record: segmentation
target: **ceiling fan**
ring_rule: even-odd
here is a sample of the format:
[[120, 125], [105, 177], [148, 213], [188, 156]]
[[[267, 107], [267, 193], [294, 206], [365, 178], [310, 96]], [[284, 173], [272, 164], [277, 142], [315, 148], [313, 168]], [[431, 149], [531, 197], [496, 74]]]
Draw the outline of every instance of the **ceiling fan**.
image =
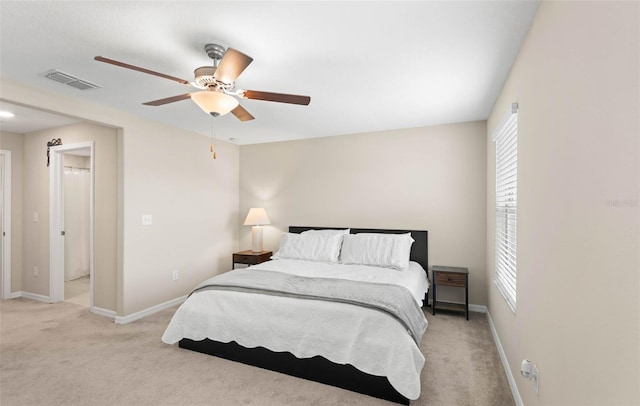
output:
[[187, 99], [191, 99], [205, 112], [215, 117], [226, 114], [230, 112], [240, 120], [245, 121], [254, 120], [253, 116], [241, 106], [235, 96], [248, 99], [268, 101], [302, 105], [309, 105], [310, 97], [306, 96], [241, 89], [234, 90], [236, 79], [254, 59], [232, 48], [227, 49], [217, 44], [207, 44], [204, 48], [205, 52], [213, 61], [213, 66], [203, 66], [194, 70], [195, 79], [190, 82], [186, 80], [100, 56], [95, 56], [95, 60], [171, 80], [195, 87], [198, 91], [147, 102], [142, 104], [152, 106], [159, 106]]

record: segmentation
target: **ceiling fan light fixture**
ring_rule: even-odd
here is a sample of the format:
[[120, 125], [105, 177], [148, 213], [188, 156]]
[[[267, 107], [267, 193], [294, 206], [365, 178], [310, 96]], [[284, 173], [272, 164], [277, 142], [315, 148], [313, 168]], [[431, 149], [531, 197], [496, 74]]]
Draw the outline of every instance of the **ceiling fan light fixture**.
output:
[[238, 100], [233, 97], [218, 91], [200, 91], [191, 94], [191, 98], [201, 109], [207, 113], [217, 117], [228, 113], [237, 107], [239, 103]]

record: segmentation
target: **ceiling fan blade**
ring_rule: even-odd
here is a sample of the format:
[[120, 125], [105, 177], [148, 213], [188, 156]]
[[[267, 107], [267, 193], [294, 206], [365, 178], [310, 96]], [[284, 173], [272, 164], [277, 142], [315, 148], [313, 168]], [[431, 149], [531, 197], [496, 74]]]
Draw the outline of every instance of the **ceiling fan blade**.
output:
[[114, 60], [100, 56], [96, 56], [94, 59], [101, 62], [107, 63], [121, 67], [133, 70], [152, 75], [175, 81], [182, 84], [189, 84], [189, 82], [183, 79], [164, 74], [147, 69], [125, 63]]
[[254, 117], [245, 109], [240, 105], [239, 105], [230, 112], [235, 116], [241, 121], [249, 121], [254, 119]]
[[187, 93], [188, 94], [184, 94], [170, 97], [162, 99], [151, 101], [143, 103], [145, 105], [154, 106], [158, 106], [183, 100], [191, 98], [191, 94]]
[[216, 79], [225, 83], [233, 83], [237, 78], [254, 59], [232, 48], [228, 48], [218, 66], [214, 74]]
[[302, 105], [309, 105], [311, 98], [308, 96], [295, 95], [278, 93], [268, 92], [249, 90], [246, 90], [239, 92], [242, 97], [249, 99], [278, 102]]

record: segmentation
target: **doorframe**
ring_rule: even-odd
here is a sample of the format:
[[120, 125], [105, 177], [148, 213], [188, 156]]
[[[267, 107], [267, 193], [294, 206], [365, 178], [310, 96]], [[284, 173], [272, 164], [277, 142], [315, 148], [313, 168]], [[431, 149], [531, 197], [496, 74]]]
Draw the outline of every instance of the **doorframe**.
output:
[[90, 148], [90, 189], [89, 216], [90, 230], [89, 234], [90, 256], [89, 262], [90, 272], [90, 309], [94, 308], [94, 238], [95, 222], [94, 213], [95, 191], [95, 141], [90, 141], [50, 147], [50, 272], [50, 283], [49, 302], [54, 303], [64, 301], [64, 237], [62, 233], [64, 228], [64, 153]]
[[2, 215], [3, 219], [2, 224], [3, 230], [1, 230], [2, 234], [2, 265], [1, 263], [2, 290], [0, 293], [0, 299], [6, 300], [10, 298], [11, 294], [11, 274], [12, 270], [11, 265], [11, 253], [12, 249], [11, 244], [12, 235], [11, 210], [11, 202], [12, 198], [11, 193], [11, 166], [11, 151], [7, 150], [0, 150], [0, 154], [5, 158], [2, 161], [2, 188], [3, 210]]

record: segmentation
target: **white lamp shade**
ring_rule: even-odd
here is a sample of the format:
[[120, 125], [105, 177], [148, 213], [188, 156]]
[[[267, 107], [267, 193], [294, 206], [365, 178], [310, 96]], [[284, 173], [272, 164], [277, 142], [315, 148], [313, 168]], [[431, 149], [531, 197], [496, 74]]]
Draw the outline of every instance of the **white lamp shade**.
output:
[[265, 225], [270, 224], [270, 220], [264, 208], [251, 208], [249, 211], [244, 223], [244, 225]]
[[207, 91], [209, 90], [192, 93], [190, 98], [204, 111], [215, 116], [226, 114], [237, 107], [239, 103], [237, 99], [221, 92], [215, 91]]

